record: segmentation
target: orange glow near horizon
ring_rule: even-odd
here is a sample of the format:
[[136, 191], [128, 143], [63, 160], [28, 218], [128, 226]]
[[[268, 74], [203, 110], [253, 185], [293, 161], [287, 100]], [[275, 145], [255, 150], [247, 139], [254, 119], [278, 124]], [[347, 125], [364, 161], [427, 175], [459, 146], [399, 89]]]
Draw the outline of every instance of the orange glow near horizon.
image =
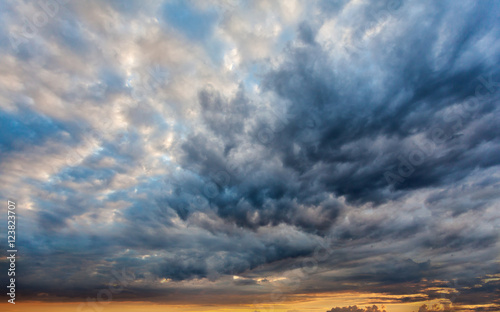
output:
[[[27, 311], [46, 312], [89, 312], [93, 311], [98, 312], [158, 312], [162, 311], [177, 312], [193, 312], [197, 311], [208, 312], [224, 312], [229, 311], [252, 312], [256, 311], [265, 312], [285, 312], [289, 311], [306, 312], [325, 312], [335, 307], [354, 306], [363, 307], [370, 306], [374, 304], [369, 302], [376, 298], [378, 294], [369, 294], [344, 293], [340, 294], [328, 295], [320, 294], [311, 297], [309, 294], [306, 300], [297, 295], [294, 301], [275, 303], [228, 305], [211, 304], [197, 305], [193, 304], [177, 305], [137, 302], [113, 302], [103, 305], [82, 307], [82, 302], [62, 303], [27, 302], [25, 303], [19, 302], [15, 305], [4, 303], [0, 304], [0, 310], [7, 312], [23, 312]], [[431, 305], [438, 303], [438, 301], [427, 301], [429, 302], [375, 304], [381, 308], [383, 307], [388, 312], [411, 312], [418, 311], [419, 307], [424, 304]]]

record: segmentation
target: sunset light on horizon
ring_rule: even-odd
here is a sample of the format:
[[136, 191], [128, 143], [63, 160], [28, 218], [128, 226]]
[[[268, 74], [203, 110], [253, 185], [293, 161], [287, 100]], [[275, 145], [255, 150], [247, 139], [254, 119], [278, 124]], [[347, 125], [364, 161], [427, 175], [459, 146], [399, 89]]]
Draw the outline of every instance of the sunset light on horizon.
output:
[[2, 197], [0, 279], [4, 292], [0, 312], [500, 312], [500, 0], [0, 0], [0, 177]]

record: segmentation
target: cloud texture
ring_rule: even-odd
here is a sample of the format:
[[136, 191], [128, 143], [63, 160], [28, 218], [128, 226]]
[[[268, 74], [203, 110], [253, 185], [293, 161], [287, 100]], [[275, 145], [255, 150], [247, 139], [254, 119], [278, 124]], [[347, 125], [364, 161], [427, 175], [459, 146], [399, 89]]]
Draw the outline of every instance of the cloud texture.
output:
[[[500, 309], [499, 292], [500, 144], [499, 129], [500, 53], [499, 1], [240, 1], [168, 1], [126, 2], [112, 1], [8, 1], [0, 4], [0, 163], [1, 195], [19, 202], [19, 242], [23, 277], [20, 291], [26, 299], [53, 301], [80, 301], [113, 284], [113, 272], [125, 271], [133, 277], [113, 299], [184, 303], [195, 294], [198, 302], [213, 303], [292, 300], [295, 296], [339, 292], [378, 293], [378, 297], [359, 303], [368, 307], [333, 308], [330, 312], [380, 312], [374, 304], [436, 301], [476, 309]], [[277, 299], [268, 294], [278, 291], [288, 296]]]

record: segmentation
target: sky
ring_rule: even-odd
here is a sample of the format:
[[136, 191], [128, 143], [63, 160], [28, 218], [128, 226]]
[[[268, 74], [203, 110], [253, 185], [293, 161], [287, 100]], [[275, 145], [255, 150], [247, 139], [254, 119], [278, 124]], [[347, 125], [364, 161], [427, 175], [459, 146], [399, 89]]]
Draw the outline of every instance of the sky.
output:
[[[1, 301], [1, 311], [110, 311], [373, 312], [500, 312], [500, 66], [500, 2], [461, 0], [321, 0], [93, 1], [59, 0], [23, 1], [0, 1], [0, 154], [1, 240], [7, 255], [7, 199], [16, 202], [16, 305]], [[8, 258], [2, 257], [0, 264], [2, 285], [8, 285]]]

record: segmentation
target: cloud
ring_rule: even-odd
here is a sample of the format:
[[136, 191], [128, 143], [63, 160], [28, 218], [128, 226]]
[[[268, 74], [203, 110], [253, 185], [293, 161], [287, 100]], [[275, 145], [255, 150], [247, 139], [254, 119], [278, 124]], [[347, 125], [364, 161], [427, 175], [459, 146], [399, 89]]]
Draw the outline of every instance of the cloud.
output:
[[372, 307], [368, 306], [364, 308], [358, 308], [357, 306], [341, 307], [336, 307], [329, 310], [326, 312], [376, 312], [380, 311], [383, 312], [387, 311], [382, 307], [380, 310], [378, 306], [374, 305]]
[[[378, 294], [375, 304], [421, 302], [440, 298], [455, 305], [499, 304], [493, 296], [498, 289], [498, 223], [500, 144], [498, 137], [499, 60], [497, 2], [407, 1], [380, 3], [365, 1], [267, 2], [236, 3], [152, 2], [128, 5], [116, 1], [67, 2], [30, 39], [23, 35], [24, 20], [44, 11], [35, 1], [0, 5], [0, 64], [0, 176], [2, 196], [16, 199], [22, 206], [24, 279], [23, 295], [38, 300], [79, 301], [112, 284], [112, 272], [126, 268], [134, 278], [115, 299], [183, 303], [197, 294], [200, 302], [251, 302], [256, 298], [272, 302], [267, 294], [279, 288], [291, 301], [315, 293], [353, 292]], [[360, 303], [330, 311], [383, 311]], [[8, 38], [11, 33], [26, 39], [14, 50]], [[449, 286], [446, 281], [458, 280], [458, 285]]]

